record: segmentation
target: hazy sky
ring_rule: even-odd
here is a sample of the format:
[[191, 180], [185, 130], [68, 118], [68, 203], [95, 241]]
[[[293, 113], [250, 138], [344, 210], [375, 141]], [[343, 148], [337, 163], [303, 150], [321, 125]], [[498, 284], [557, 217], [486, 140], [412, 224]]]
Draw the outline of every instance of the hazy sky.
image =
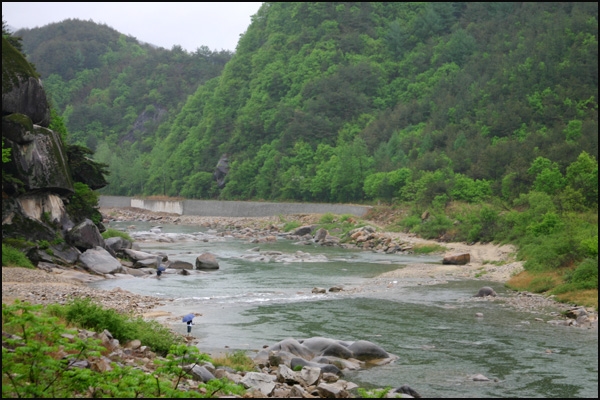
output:
[[13, 29], [42, 27], [50, 23], [60, 22], [66, 19], [83, 19], [105, 24], [124, 34], [132, 36], [141, 41], [169, 49], [177, 44], [191, 53], [204, 44], [212, 50], [235, 50], [240, 35], [245, 32], [251, 21], [251, 16], [257, 12], [262, 3], [258, 2], [242, 3], [192, 2], [188, 3], [178, 2], [145, 2], [137, 3], [129, 2], [113, 3], [73, 2], [2, 2], [2, 18]]

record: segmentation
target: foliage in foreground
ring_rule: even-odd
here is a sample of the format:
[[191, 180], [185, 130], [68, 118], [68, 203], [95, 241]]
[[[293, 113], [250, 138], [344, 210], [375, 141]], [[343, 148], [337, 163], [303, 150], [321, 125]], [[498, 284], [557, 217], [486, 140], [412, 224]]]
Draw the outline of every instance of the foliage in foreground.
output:
[[119, 313], [112, 309], [107, 309], [87, 298], [77, 298], [65, 306], [50, 306], [51, 311], [56, 315], [63, 317], [67, 322], [94, 331], [101, 332], [106, 329], [118, 340], [123, 343], [131, 340], [138, 339], [156, 353], [165, 356], [173, 346], [181, 343], [181, 338], [173, 334], [169, 329], [155, 321], [147, 321], [140, 317], [134, 317]]
[[[183, 345], [172, 345], [165, 359], [155, 359], [156, 368], [153, 374], [148, 374], [139, 369], [113, 363], [110, 371], [96, 372], [91, 369], [74, 367], [75, 362], [84, 360], [93, 361], [98, 358], [105, 349], [98, 339], [89, 338], [81, 339], [75, 330], [67, 329], [58, 317], [54, 316], [40, 305], [33, 305], [16, 301], [13, 305], [2, 304], [2, 317], [3, 331], [12, 335], [3, 338], [2, 359], [2, 397], [30, 397], [34, 398], [49, 397], [111, 397], [115, 398], [128, 397], [200, 397], [208, 398], [223, 395], [241, 395], [244, 391], [243, 387], [226, 380], [212, 380], [195, 388], [182, 387], [182, 381], [190, 367], [202, 361], [210, 360], [207, 355], [201, 355], [196, 347], [190, 347]], [[61, 306], [55, 306], [54, 313]]]

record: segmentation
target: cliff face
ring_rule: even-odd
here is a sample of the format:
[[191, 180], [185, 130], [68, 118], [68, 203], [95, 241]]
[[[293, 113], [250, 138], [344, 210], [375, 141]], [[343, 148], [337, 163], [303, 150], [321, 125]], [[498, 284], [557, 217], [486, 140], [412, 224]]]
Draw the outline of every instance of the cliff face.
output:
[[[53, 251], [44, 253], [35, 246], [25, 249], [34, 263], [42, 259], [67, 265], [73, 259], [48, 258], [48, 254], [60, 254], [78, 252], [78, 246], [69, 243], [69, 230], [90, 216], [69, 213], [67, 205], [71, 202], [75, 193], [74, 176], [82, 183], [91, 182], [91, 189], [97, 189], [105, 185], [103, 168], [85, 157], [85, 153], [75, 145], [70, 158], [66, 147], [58, 133], [50, 129], [50, 108], [42, 83], [35, 70], [20, 53], [3, 38], [2, 43], [2, 131], [3, 149], [10, 149], [9, 159], [2, 164], [2, 238], [29, 244], [44, 241], [50, 242]], [[98, 235], [102, 227], [99, 223], [96, 230]], [[72, 169], [77, 169], [77, 174], [73, 174]]]

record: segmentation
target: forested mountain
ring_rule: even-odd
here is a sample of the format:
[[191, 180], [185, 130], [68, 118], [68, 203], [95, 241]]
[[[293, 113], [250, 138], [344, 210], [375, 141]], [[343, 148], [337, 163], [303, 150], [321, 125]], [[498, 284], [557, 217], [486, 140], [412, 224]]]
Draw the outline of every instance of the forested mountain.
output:
[[[597, 159], [597, 3], [368, 3], [265, 3], [256, 15], [220, 77], [199, 88], [161, 138], [157, 136], [144, 193], [205, 197], [216, 194], [209, 178], [220, 156], [227, 153], [233, 165], [225, 187], [218, 195], [222, 198], [332, 201], [336, 202], [398, 197], [410, 200], [417, 190], [402, 191], [403, 184], [425, 179], [429, 187], [425, 201], [451, 193], [454, 180], [478, 180], [483, 194], [496, 194], [511, 199], [528, 190], [535, 177], [527, 172], [536, 157], [545, 157], [563, 173], [583, 150]], [[382, 186], [381, 179], [392, 182]]]
[[90, 21], [70, 19], [39, 28], [18, 30], [14, 35], [21, 37], [24, 52], [40, 73], [46, 89], [51, 95], [54, 107], [63, 117], [69, 131], [68, 140], [72, 143], [84, 144], [95, 150], [100, 142], [111, 147], [133, 152], [135, 158], [151, 149], [154, 142], [146, 140], [153, 137], [159, 124], [176, 115], [190, 94], [194, 93], [198, 86], [219, 75], [232, 54], [227, 51], [213, 51], [202, 45], [193, 53], [187, 53], [178, 45], [169, 50], [142, 43], [130, 36], [126, 36], [107, 26]]
[[[96, 151], [96, 158], [112, 167], [106, 194], [159, 194], [199, 198], [252, 199], [349, 202], [382, 199], [414, 200], [416, 184], [429, 186], [420, 200], [431, 201], [438, 196], [462, 199], [451, 194], [456, 181], [478, 188], [472, 199], [493, 194], [511, 200], [529, 189], [536, 177], [527, 171], [537, 156], [545, 158], [562, 173], [584, 150], [597, 160], [597, 3], [316, 3], [264, 3], [239, 42], [234, 56], [202, 47], [190, 55], [177, 46], [170, 50], [154, 48], [92, 21], [70, 20], [40, 28], [18, 31], [30, 60], [36, 65], [70, 133], [69, 140], [87, 145]], [[232, 166], [222, 191], [216, 187], [212, 175], [218, 159], [226, 153]]]

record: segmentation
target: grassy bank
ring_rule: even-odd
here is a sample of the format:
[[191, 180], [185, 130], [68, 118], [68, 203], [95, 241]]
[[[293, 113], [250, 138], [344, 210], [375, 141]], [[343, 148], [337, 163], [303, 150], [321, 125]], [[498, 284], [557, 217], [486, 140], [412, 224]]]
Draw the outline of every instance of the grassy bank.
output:
[[573, 211], [560, 211], [550, 197], [542, 193], [533, 192], [520, 198], [517, 208], [509, 209], [502, 204], [471, 204], [451, 202], [441, 207], [419, 208], [413, 205], [395, 206], [376, 206], [367, 217], [385, 225], [385, 230], [411, 232], [423, 238], [444, 242], [453, 242], [511, 244], [518, 248], [517, 259], [524, 262], [524, 272], [511, 278], [506, 284], [510, 289], [553, 295], [561, 302], [598, 308], [598, 221], [597, 210]]

